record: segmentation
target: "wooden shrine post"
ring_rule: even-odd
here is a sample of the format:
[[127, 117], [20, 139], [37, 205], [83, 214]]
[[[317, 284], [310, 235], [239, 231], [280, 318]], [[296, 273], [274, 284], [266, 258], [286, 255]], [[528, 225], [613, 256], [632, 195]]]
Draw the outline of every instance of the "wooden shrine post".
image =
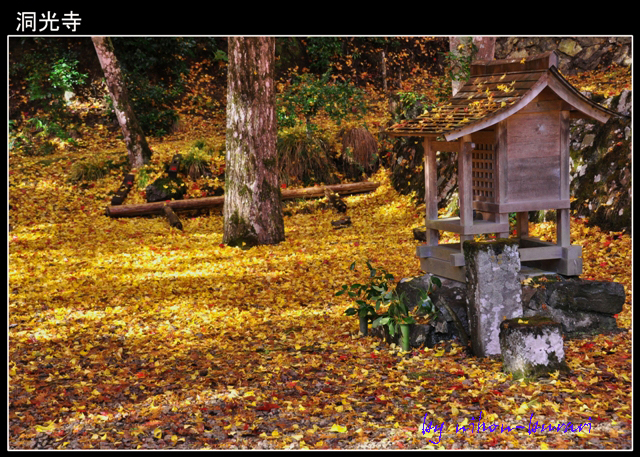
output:
[[460, 236], [460, 248], [462, 253], [462, 244], [467, 240], [473, 240], [473, 234], [471, 234], [473, 222], [472, 180], [472, 166], [471, 153], [474, 147], [469, 134], [462, 138], [458, 154], [458, 184], [459, 214], [461, 231]]
[[430, 246], [438, 245], [439, 237], [439, 230], [429, 228], [428, 224], [428, 220], [438, 218], [438, 203], [437, 180], [437, 171], [436, 152], [431, 146], [431, 137], [425, 137], [423, 142], [424, 156], [425, 191], [426, 217], [425, 223], [426, 231], [426, 244]]

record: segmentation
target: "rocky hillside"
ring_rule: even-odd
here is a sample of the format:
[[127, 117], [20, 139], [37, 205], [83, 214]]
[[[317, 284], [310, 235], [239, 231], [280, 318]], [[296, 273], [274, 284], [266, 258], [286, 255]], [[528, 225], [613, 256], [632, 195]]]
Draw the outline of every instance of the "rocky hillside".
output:
[[576, 199], [571, 204], [576, 215], [589, 217], [589, 223], [598, 226], [604, 230], [630, 232], [631, 226], [631, 145], [632, 141], [631, 128], [631, 91], [625, 90], [619, 95], [605, 99], [599, 103], [629, 117], [615, 118], [603, 125], [582, 120], [575, 121], [572, 128], [571, 137], [572, 178], [571, 185], [572, 196]]
[[559, 70], [566, 75], [573, 75], [582, 72], [601, 69], [611, 65], [630, 66], [632, 62], [631, 51], [631, 36], [627, 37], [500, 37], [496, 39], [495, 59], [517, 59], [532, 56], [553, 50], [557, 51], [559, 58]]

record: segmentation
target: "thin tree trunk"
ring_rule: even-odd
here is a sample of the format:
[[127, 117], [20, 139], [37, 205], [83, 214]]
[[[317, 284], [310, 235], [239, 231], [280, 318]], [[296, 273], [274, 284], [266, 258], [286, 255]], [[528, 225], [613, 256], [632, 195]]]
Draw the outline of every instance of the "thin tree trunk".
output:
[[383, 86], [383, 90], [385, 94], [388, 92], [387, 80], [386, 53], [386, 49], [381, 50], [381, 66], [382, 72]]
[[[494, 60], [496, 37], [484, 37], [476, 36], [474, 37], [450, 37], [450, 52], [461, 59], [471, 57], [472, 60]], [[466, 82], [465, 78], [452, 81], [452, 95], [455, 95]], [[461, 68], [452, 68], [452, 73], [461, 75]]]
[[451, 67], [452, 81], [452, 96], [456, 94], [462, 87], [466, 81], [464, 78], [464, 72], [457, 61], [468, 57], [471, 53], [472, 49], [471, 45], [472, 41], [470, 37], [450, 37], [450, 51], [457, 59], [451, 62], [452, 68]]
[[117, 119], [121, 128], [128, 153], [131, 167], [138, 168], [149, 162], [152, 153], [130, 103], [118, 61], [114, 53], [112, 41], [109, 37], [91, 37], [105, 77], [112, 100]]
[[278, 175], [276, 146], [277, 126], [276, 122], [274, 73], [275, 55], [275, 37], [229, 37], [228, 42], [228, 79], [226, 153], [224, 219], [224, 242], [230, 245], [241, 245], [275, 244], [284, 240], [284, 224]]

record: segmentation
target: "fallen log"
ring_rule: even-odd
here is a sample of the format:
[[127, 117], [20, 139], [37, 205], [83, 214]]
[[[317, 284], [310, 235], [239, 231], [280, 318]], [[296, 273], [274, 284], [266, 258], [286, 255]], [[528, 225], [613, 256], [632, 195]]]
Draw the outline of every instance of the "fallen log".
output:
[[[180, 200], [174, 200], [167, 202], [159, 202], [129, 205], [112, 206], [108, 206], [105, 211], [106, 216], [111, 217], [132, 217], [157, 214], [163, 214], [164, 206], [169, 206], [174, 212], [212, 208], [224, 205], [224, 196], [217, 197], [211, 197], [195, 198]], [[327, 188], [339, 195], [349, 195], [374, 191], [379, 187], [379, 183], [366, 181], [362, 182], [322, 186], [317, 186], [298, 189], [288, 189], [280, 191], [282, 200], [305, 198], [320, 198], [325, 196], [324, 189]]]

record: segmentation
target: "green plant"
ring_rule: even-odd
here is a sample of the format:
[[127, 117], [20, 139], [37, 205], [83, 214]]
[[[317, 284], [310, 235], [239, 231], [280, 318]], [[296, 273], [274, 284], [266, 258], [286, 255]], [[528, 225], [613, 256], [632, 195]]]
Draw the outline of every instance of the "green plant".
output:
[[407, 304], [406, 304], [404, 294], [399, 294], [395, 291], [390, 291], [389, 295], [385, 297], [387, 301], [388, 305], [387, 311], [384, 315], [380, 316], [373, 322], [372, 327], [375, 328], [382, 325], [386, 325], [389, 331], [389, 334], [393, 337], [401, 324], [412, 324], [416, 322], [414, 317], [410, 316]]
[[207, 149], [207, 142], [203, 139], [198, 139], [194, 141], [192, 145], [192, 149], [198, 149], [203, 150]]
[[429, 279], [428, 288], [429, 289], [425, 290], [419, 289], [419, 295], [420, 301], [416, 309], [416, 313], [421, 316], [427, 315], [433, 318], [437, 315], [438, 309], [433, 302], [431, 298], [431, 294], [436, 288], [442, 286], [441, 280], [437, 277], [432, 274]]
[[311, 121], [314, 117], [323, 111], [335, 122], [340, 125], [341, 121], [350, 115], [362, 116], [366, 111], [366, 106], [364, 100], [364, 91], [354, 86], [347, 81], [338, 82], [333, 80], [329, 70], [320, 77], [307, 73], [292, 76], [292, 80], [287, 89], [278, 96], [277, 103], [277, 114], [279, 128], [297, 126], [300, 119], [304, 119], [307, 133], [311, 134], [315, 127]]
[[151, 175], [156, 172], [148, 165], [145, 165], [138, 170], [137, 177], [137, 183], [139, 189], [144, 189], [151, 180]]
[[331, 68], [331, 61], [334, 57], [342, 55], [342, 38], [338, 37], [309, 37], [307, 40], [307, 44], [306, 48], [310, 61], [310, 68], [315, 71], [325, 72]]
[[168, 192], [172, 194], [183, 192], [184, 193], [185, 184], [180, 178], [170, 177], [163, 177], [154, 181], [153, 183], [154, 187], [167, 189]]
[[[390, 335], [393, 337], [401, 324], [411, 324], [416, 322], [414, 317], [410, 315], [409, 310], [404, 293], [398, 293], [396, 288], [392, 288], [394, 276], [382, 268], [374, 268], [368, 260], [365, 264], [369, 270], [369, 282], [365, 284], [356, 283], [349, 285], [343, 285], [335, 296], [347, 294], [352, 298], [356, 298], [355, 303], [359, 306], [348, 308], [344, 313], [349, 316], [356, 315], [360, 318], [366, 318], [373, 321], [373, 328], [386, 324]], [[437, 313], [437, 309], [431, 300], [430, 295], [436, 287], [441, 287], [441, 282], [437, 277], [431, 276], [428, 290], [420, 292], [420, 301], [416, 309], [416, 313], [421, 316], [428, 315], [432, 317]], [[387, 307], [386, 313], [381, 314], [377, 313], [383, 305]], [[354, 270], [357, 262], [353, 262], [349, 269]]]
[[440, 53], [444, 58], [446, 71], [445, 72], [445, 80], [444, 90], [438, 95], [443, 99], [448, 98], [451, 94], [451, 81], [468, 81], [470, 74], [471, 64], [478, 50], [470, 37], [462, 40], [457, 51], [451, 51], [444, 53]]
[[397, 122], [406, 119], [411, 119], [416, 117], [424, 112], [424, 110], [428, 108], [428, 100], [423, 94], [407, 91], [398, 91], [397, 94], [398, 102], [393, 113], [394, 119]]
[[57, 95], [63, 97], [65, 91], [71, 91], [77, 85], [82, 85], [87, 81], [88, 75], [80, 72], [77, 70], [78, 62], [67, 57], [63, 57], [54, 63], [49, 78], [52, 87]]
[[74, 87], [85, 83], [88, 77], [88, 74], [80, 73], [77, 69], [78, 61], [73, 59], [69, 56], [65, 56], [52, 63], [50, 67], [45, 64], [39, 63], [33, 66], [31, 74], [26, 79], [28, 86], [28, 92], [30, 100], [44, 103], [43, 108], [57, 119], [63, 116], [65, 104], [65, 92], [71, 92]]
[[211, 152], [207, 147], [205, 140], [197, 140], [185, 155], [183, 155], [181, 159], [181, 165], [187, 170], [187, 174], [194, 180], [206, 174], [207, 171], [210, 171], [211, 165]]
[[114, 37], [113, 42], [116, 55], [120, 63], [133, 108], [142, 129], [146, 135], [161, 136], [170, 132], [178, 119], [177, 111], [173, 107], [178, 98], [184, 91], [184, 76], [189, 70], [186, 57], [193, 56], [196, 43], [193, 38], [177, 37]]
[[[385, 300], [388, 300], [388, 309], [385, 315], [380, 316], [373, 322], [372, 327], [375, 328], [381, 325], [386, 325], [389, 331], [389, 334], [393, 337], [399, 328], [403, 325], [416, 324], [415, 318], [409, 315], [409, 310], [404, 293], [397, 294], [397, 290], [394, 290], [385, 295]], [[420, 297], [420, 301], [415, 309], [416, 314], [422, 316], [427, 315], [432, 319], [437, 313], [437, 309], [429, 296], [436, 286], [441, 286], [441, 282], [438, 278], [431, 276], [428, 291], [421, 290], [419, 293]], [[408, 351], [408, 334], [405, 334], [403, 329], [403, 349]]]
[[35, 117], [28, 120], [27, 123], [37, 134], [43, 137], [53, 137], [57, 138], [61, 141], [76, 145], [77, 143], [58, 123], [38, 117]]
[[[177, 98], [177, 93], [179, 89], [173, 88], [161, 82], [155, 83], [151, 83], [146, 75], [134, 74], [126, 74], [126, 85], [130, 94], [135, 94], [129, 98], [139, 123], [145, 134], [158, 137], [167, 134], [173, 127], [179, 118], [177, 112], [171, 106]], [[108, 106], [113, 109], [112, 102], [108, 96]]]
[[[377, 311], [381, 305], [385, 302], [386, 296], [389, 292], [389, 281], [393, 281], [394, 276], [383, 269], [375, 270], [368, 260], [366, 264], [370, 272], [370, 281], [366, 284], [361, 284], [357, 283], [349, 285], [343, 285], [341, 289], [335, 295], [337, 296], [345, 294], [352, 298], [358, 298], [355, 302], [358, 306], [357, 308], [353, 307], [349, 308], [345, 311], [346, 316], [357, 315], [361, 318], [369, 317], [371, 319], [377, 317]], [[350, 266], [350, 270], [355, 270], [356, 262], [354, 261]], [[371, 302], [375, 303], [375, 308], [371, 304]]]
[[10, 124], [9, 139], [9, 148], [13, 151], [20, 151], [26, 156], [48, 155], [56, 151], [57, 144], [68, 144], [77, 145], [77, 142], [61, 127], [59, 123], [49, 120], [43, 117], [33, 117], [28, 120], [22, 128], [16, 128], [15, 123]]

